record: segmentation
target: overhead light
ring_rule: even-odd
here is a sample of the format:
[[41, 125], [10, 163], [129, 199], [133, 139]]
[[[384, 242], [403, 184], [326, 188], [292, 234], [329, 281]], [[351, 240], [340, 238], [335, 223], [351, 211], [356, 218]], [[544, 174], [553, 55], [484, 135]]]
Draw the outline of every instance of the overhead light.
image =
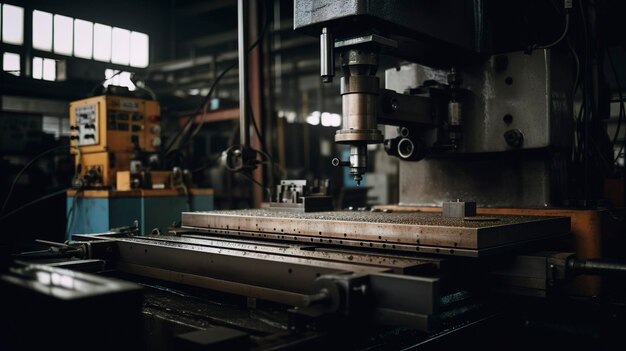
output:
[[306, 122], [311, 125], [318, 125], [320, 124], [321, 114], [319, 111], [315, 111], [310, 114], [310, 115], [306, 117]]

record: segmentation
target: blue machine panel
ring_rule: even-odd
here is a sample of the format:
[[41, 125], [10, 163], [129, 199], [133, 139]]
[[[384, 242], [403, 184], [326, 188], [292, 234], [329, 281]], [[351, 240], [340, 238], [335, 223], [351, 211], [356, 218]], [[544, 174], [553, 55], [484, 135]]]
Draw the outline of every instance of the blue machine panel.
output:
[[69, 223], [69, 228], [67, 239], [71, 239], [71, 234], [84, 234], [105, 232], [112, 228], [132, 225], [135, 219], [140, 222], [140, 230], [142, 234], [149, 234], [157, 227], [161, 232], [165, 232], [167, 228], [175, 222], [180, 222], [181, 212], [188, 211], [204, 211], [213, 210], [213, 195], [192, 195], [189, 209], [186, 196], [139, 196], [117, 197], [86, 197], [80, 196], [76, 197], [76, 204], [74, 204], [74, 197], [68, 196], [66, 203], [66, 212]]

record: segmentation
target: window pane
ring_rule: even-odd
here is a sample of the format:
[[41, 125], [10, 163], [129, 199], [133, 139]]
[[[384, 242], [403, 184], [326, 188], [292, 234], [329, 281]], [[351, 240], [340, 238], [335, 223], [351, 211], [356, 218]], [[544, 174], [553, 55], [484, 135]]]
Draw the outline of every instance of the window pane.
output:
[[128, 65], [130, 61], [130, 31], [123, 29], [114, 27], [112, 33], [112, 57], [111, 62], [117, 64]]
[[36, 49], [48, 51], [52, 51], [53, 40], [52, 39], [52, 27], [53, 17], [51, 13], [44, 12], [35, 10], [33, 13], [33, 41], [32, 46]]
[[92, 57], [93, 37], [93, 23], [87, 21], [76, 19], [74, 22], [74, 55], [78, 57], [90, 59]]
[[13, 5], [4, 4], [2, 7], [2, 38], [5, 43], [20, 45], [23, 44], [23, 19], [24, 11], [22, 7], [13, 6]]
[[32, 74], [32, 78], [37, 79], [42, 79], [43, 75], [43, 59], [40, 57], [34, 57], [33, 60]]
[[143, 33], [137, 32], [131, 32], [130, 43], [131, 52], [130, 53], [130, 65], [136, 67], [147, 67], [149, 63], [149, 39], [148, 35]]
[[11, 53], [4, 53], [3, 56], [3, 70], [17, 76], [21, 75], [20, 74], [20, 56], [19, 54]]
[[55, 81], [56, 79], [56, 61], [52, 59], [44, 59], [43, 62], [43, 79], [46, 80], [51, 81]]
[[56, 139], [58, 139], [60, 135], [61, 120], [59, 117], [47, 116], [43, 116], [42, 123], [42, 131], [46, 133], [52, 134], [54, 135]]
[[54, 15], [54, 52], [59, 54], [68, 55], [72, 55], [73, 37], [73, 18], [59, 15]]
[[108, 26], [96, 23], [94, 26], [93, 54], [94, 59], [107, 62], [111, 60], [111, 32], [112, 30], [110, 26]]
[[104, 87], [108, 87], [109, 85], [127, 87], [131, 91], [137, 90], [134, 84], [131, 79], [131, 73], [126, 71], [119, 72], [118, 70], [106, 69], [105, 72], [105, 81], [103, 84]]

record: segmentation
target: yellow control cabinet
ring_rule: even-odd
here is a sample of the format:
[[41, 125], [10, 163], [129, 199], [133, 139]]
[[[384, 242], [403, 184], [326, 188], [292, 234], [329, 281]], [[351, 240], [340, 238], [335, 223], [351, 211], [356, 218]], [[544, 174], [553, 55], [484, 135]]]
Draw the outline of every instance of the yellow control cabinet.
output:
[[77, 175], [83, 179], [87, 179], [91, 186], [115, 187], [116, 171], [129, 171], [133, 152], [140, 150], [145, 153], [157, 152], [161, 144], [160, 107], [157, 101], [106, 95], [75, 101], [70, 104], [70, 123], [72, 152], [77, 155], [75, 162], [77, 169]]

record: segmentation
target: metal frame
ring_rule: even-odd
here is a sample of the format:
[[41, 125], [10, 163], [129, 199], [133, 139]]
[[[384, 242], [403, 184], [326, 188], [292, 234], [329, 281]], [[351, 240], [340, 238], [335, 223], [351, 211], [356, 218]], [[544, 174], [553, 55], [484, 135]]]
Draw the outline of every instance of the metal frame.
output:
[[318, 314], [338, 313], [354, 317], [364, 316], [378, 323], [400, 325], [427, 331], [437, 326], [440, 301], [438, 278], [411, 276], [389, 273], [393, 269], [404, 269], [431, 265], [438, 260], [385, 257], [360, 253], [345, 253], [328, 250], [309, 250], [305, 247], [298, 247], [281, 244], [270, 244], [245, 240], [226, 240], [216, 237], [203, 238], [195, 237], [119, 237], [104, 235], [79, 235], [77, 239], [116, 245], [116, 252], [100, 251], [92, 259], [105, 259], [119, 270], [127, 273], [195, 286], [277, 302], [302, 308], [299, 313], [309, 310], [316, 310]]

